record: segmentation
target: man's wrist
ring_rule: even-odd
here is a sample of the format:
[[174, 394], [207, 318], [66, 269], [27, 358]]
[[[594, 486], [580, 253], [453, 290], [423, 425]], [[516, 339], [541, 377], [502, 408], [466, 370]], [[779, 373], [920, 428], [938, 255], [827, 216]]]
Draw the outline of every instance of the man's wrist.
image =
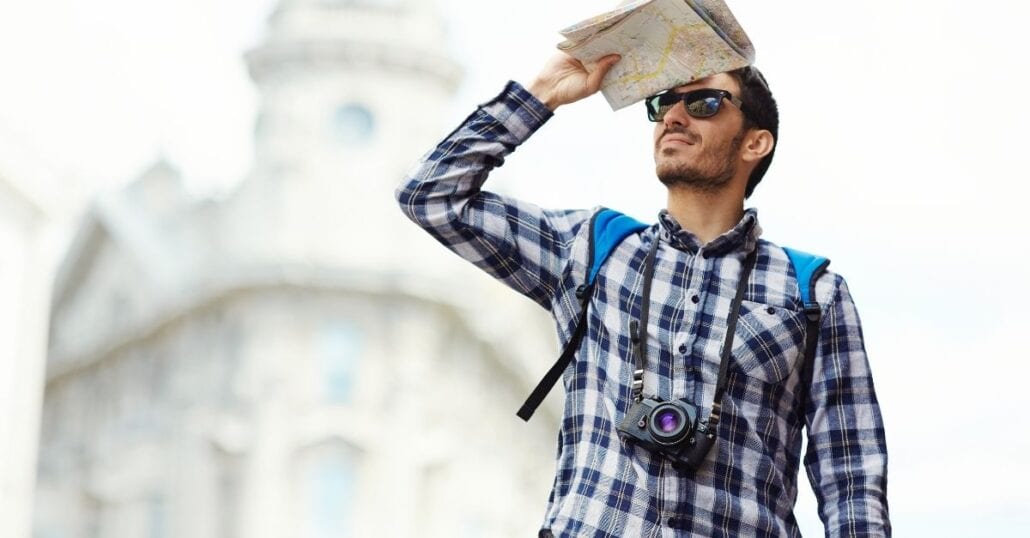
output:
[[553, 112], [563, 103], [558, 102], [554, 95], [553, 88], [539, 80], [536, 80], [526, 88], [528, 92], [534, 96], [539, 101], [543, 104], [550, 110]]

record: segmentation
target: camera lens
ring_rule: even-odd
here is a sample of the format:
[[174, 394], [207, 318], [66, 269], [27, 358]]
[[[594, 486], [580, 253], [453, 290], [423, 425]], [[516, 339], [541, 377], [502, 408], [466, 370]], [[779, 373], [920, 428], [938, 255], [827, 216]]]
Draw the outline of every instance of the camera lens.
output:
[[673, 432], [679, 428], [681, 423], [681, 417], [676, 413], [670, 410], [665, 410], [656, 416], [656, 425], [662, 433], [666, 433], [667, 434]]
[[690, 430], [687, 416], [683, 410], [671, 403], [665, 403], [656, 407], [652, 413], [652, 418], [649, 422], [651, 435], [656, 442], [665, 445], [670, 445], [678, 443], [686, 437]]

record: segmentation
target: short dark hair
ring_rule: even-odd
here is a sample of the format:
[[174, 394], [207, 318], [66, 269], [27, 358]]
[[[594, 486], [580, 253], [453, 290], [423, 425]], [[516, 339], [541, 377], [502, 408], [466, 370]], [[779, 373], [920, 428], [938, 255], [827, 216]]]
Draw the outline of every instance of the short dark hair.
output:
[[[740, 98], [743, 104], [742, 109], [745, 118], [744, 129], [754, 128], [767, 130], [772, 134], [774, 142], [778, 142], [778, 108], [763, 74], [755, 66], [747, 66], [727, 73], [738, 82], [741, 92]], [[771, 163], [776, 149], [775, 144], [773, 150], [760, 161], [750, 175], [745, 192], [745, 198], [749, 197], [765, 174]]]

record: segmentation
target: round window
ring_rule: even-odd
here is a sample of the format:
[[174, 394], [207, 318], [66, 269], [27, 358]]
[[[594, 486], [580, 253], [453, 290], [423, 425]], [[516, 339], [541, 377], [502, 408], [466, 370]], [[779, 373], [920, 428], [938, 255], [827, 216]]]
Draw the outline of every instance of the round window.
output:
[[359, 104], [349, 104], [341, 107], [337, 110], [333, 119], [333, 126], [337, 139], [345, 145], [356, 145], [368, 142], [372, 137], [374, 130], [374, 117], [368, 108]]

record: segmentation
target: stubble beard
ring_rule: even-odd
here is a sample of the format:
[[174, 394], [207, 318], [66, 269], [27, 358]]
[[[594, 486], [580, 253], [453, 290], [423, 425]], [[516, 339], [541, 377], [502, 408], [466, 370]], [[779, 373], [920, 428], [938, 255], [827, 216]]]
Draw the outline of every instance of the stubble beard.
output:
[[736, 155], [742, 143], [745, 134], [743, 129], [730, 140], [705, 152], [698, 158], [692, 161], [661, 159], [662, 154], [669, 157], [675, 156], [676, 149], [660, 150], [660, 140], [668, 133], [686, 134], [693, 141], [698, 141], [699, 137], [683, 128], [674, 126], [666, 130], [656, 143], [656, 174], [660, 181], [670, 189], [680, 188], [708, 194], [716, 193], [724, 189], [736, 174], [737, 168]]

